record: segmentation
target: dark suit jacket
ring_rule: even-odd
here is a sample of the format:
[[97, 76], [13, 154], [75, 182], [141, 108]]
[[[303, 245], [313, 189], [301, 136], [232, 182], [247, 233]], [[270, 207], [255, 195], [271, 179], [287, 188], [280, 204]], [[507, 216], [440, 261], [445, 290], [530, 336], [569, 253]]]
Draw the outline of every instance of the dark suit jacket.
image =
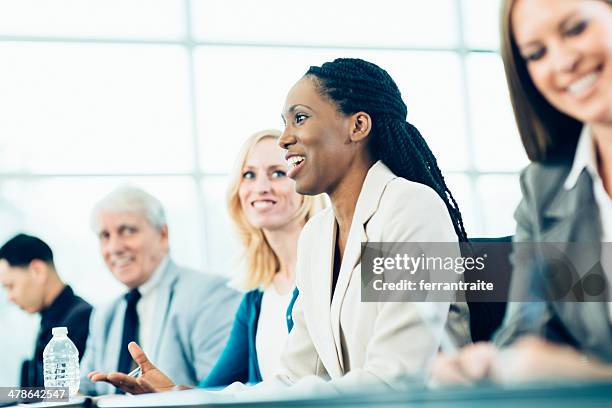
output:
[[[259, 290], [253, 290], [245, 294], [236, 314], [229, 339], [221, 355], [208, 376], [199, 383], [199, 387], [208, 388], [225, 386], [237, 381], [245, 383], [257, 383], [262, 381], [259, 369], [256, 347], [256, 333], [263, 292]], [[290, 332], [293, 326], [292, 309], [299, 293], [296, 287], [286, 312], [288, 331]]]
[[81, 298], [75, 295], [70, 286], [66, 286], [63, 290], [57, 297], [50, 306], [41, 312], [41, 324], [36, 343], [34, 356], [32, 360], [27, 360], [23, 362], [21, 373], [21, 387], [40, 387], [44, 386], [43, 368], [43, 352], [45, 347], [52, 337], [52, 331], [53, 327], [68, 327], [68, 336], [78, 349], [80, 360], [83, 355], [88, 335], [89, 321], [92, 310], [92, 306]]
[[[574, 187], [567, 191], [564, 186], [572, 164], [549, 164], [533, 163], [522, 173], [521, 180], [523, 199], [516, 211], [517, 230], [513, 242], [556, 242], [566, 246], [570, 243], [583, 243], [587, 255], [599, 259], [601, 255], [601, 228], [598, 209], [593, 193], [593, 182], [588, 172], [583, 171]], [[606, 300], [610, 300], [607, 293], [597, 301], [565, 301], [513, 302], [509, 304], [503, 327], [496, 336], [496, 343], [503, 345], [509, 344], [521, 335], [530, 334], [542, 336], [551, 340], [568, 344], [595, 356], [603, 361], [612, 362], [612, 328], [609, 318]], [[518, 260], [513, 259], [514, 267], [511, 294], [519, 288], [530, 287], [540, 291], [544, 284], [554, 284], [550, 280], [544, 283], [532, 284], [539, 278], [529, 271], [524, 270]]]

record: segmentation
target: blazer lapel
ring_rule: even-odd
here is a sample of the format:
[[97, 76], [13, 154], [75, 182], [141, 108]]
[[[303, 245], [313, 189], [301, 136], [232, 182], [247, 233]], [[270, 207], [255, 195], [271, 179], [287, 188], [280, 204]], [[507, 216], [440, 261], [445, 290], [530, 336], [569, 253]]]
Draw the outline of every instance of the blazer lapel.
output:
[[174, 286], [178, 278], [176, 267], [170, 259], [163, 273], [164, 274], [162, 280], [159, 284], [155, 310], [155, 316], [160, 318], [154, 320], [154, 325], [152, 328], [153, 337], [156, 341], [150, 357], [152, 361], [158, 360], [158, 358], [162, 341], [161, 340], [164, 334], [169, 314], [171, 307], [174, 290]]
[[[547, 242], [561, 242], [565, 253], [570, 252], [566, 248], [573, 243], [583, 244], [580, 248], [583, 259], [601, 259], [601, 237], [602, 231], [600, 223], [599, 211], [594, 197], [592, 180], [588, 172], [583, 171], [574, 187], [569, 190], [562, 188], [553, 200], [545, 213], [542, 241]], [[553, 306], [566, 324], [569, 324], [568, 329], [576, 338], [582, 339], [581, 343], [589, 349], [605, 349], [612, 340], [608, 316], [607, 303], [603, 301], [591, 301], [589, 302], [554, 302]]]
[[[336, 351], [341, 368], [344, 373], [344, 364], [342, 356], [342, 348], [340, 332], [340, 320], [342, 304], [352, 277], [353, 271], [360, 261], [362, 243], [368, 242], [368, 237], [366, 231], [366, 224], [377, 210], [380, 200], [388, 182], [397, 177], [379, 160], [370, 169], [363, 184], [356, 206], [344, 253], [334, 294], [331, 305], [331, 324]], [[335, 238], [333, 244], [335, 248]]]
[[599, 218], [599, 214], [592, 189], [592, 181], [587, 172], [583, 171], [576, 184], [572, 189], [566, 190], [563, 186], [558, 192], [544, 212], [544, 216], [542, 220], [542, 242], [586, 242], [599, 243], [601, 239], [601, 228]]
[[336, 286], [331, 304], [331, 327], [333, 334], [333, 342], [342, 373], [344, 373], [344, 363], [342, 355], [342, 347], [340, 333], [340, 313], [344, 298], [352, 276], [353, 270], [360, 260], [361, 250], [361, 242], [367, 242], [367, 236], [363, 224], [353, 222], [342, 261]]
[[333, 212], [329, 211], [324, 222], [325, 230], [311, 254], [310, 266], [309, 270], [314, 272], [311, 277], [313, 297], [311, 307], [313, 313], [308, 315], [311, 325], [317, 328], [313, 331], [320, 336], [313, 336], [313, 340], [321, 358], [323, 364], [332, 378], [342, 376], [341, 359], [334, 345], [334, 340], [330, 315], [330, 302], [333, 271], [333, 260], [336, 237], [336, 224]]

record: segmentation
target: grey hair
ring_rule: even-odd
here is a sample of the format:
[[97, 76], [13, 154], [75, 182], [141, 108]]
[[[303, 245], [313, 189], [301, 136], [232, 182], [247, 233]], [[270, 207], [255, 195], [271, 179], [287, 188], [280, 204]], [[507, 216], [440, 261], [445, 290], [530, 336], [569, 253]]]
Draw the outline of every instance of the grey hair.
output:
[[101, 199], [94, 207], [91, 215], [90, 226], [94, 232], [98, 232], [97, 218], [101, 212], [128, 212], [142, 215], [149, 221], [152, 226], [158, 230], [167, 225], [166, 217], [164, 209], [160, 201], [149, 193], [139, 188], [131, 186], [122, 186], [117, 188]]

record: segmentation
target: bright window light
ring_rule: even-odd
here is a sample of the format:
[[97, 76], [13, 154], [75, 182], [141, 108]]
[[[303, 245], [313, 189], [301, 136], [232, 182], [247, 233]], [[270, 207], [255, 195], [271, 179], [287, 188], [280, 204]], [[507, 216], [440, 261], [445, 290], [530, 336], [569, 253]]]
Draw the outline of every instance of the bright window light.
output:
[[118, 174], [126, 172], [158, 173], [193, 170], [192, 127], [188, 83], [187, 53], [179, 46], [148, 46], [93, 44], [0, 43], [0, 87], [3, 96], [0, 100], [0, 171], [32, 173], [93, 173]]
[[374, 4], [368, 0], [311, 0], [301, 3], [293, 3], [281, 0], [246, 1], [242, 0], [192, 0], [192, 24], [197, 40], [209, 42], [253, 44], [261, 43], [323, 46], [347, 46], [400, 47], [404, 46], [435, 47], [454, 47], [457, 43], [457, 21], [455, 17], [455, 0], [379, 0]]
[[185, 34], [185, 18], [184, 1], [179, 0], [16, 0], [1, 0], [0, 5], [0, 35], [29, 36], [45, 37], [44, 36], [87, 38], [170, 40], [182, 38]]

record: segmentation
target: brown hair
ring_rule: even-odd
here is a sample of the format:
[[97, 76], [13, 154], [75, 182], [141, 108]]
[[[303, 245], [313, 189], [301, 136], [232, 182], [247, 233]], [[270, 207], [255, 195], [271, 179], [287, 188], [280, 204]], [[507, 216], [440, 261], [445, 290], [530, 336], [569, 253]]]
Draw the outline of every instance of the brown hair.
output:
[[[227, 202], [229, 214], [244, 246], [247, 268], [245, 277], [242, 281], [242, 285], [245, 290], [250, 290], [261, 286], [266, 287], [270, 284], [281, 266], [277, 256], [269, 244], [261, 228], [257, 228], [251, 225], [246, 218], [240, 202], [239, 190], [242, 179], [242, 170], [245, 162], [252, 148], [260, 141], [267, 138], [278, 139], [281, 135], [280, 131], [273, 129], [256, 132], [245, 141], [240, 150], [235, 163], [227, 193]], [[295, 218], [303, 219], [304, 223], [309, 219], [320, 209], [324, 207], [324, 199], [320, 196], [303, 196], [303, 201], [301, 206], [295, 214]]]
[[[573, 155], [583, 124], [579, 121], [561, 112], [551, 105], [536, 88], [528, 72], [526, 64], [520, 53], [514, 37], [511, 21], [513, 7], [517, 0], [503, 0], [501, 14], [501, 52], [513, 110], [523, 145], [530, 160], [540, 162], [546, 162], [560, 160], [565, 160]], [[601, 0], [611, 5], [612, 0]]]

